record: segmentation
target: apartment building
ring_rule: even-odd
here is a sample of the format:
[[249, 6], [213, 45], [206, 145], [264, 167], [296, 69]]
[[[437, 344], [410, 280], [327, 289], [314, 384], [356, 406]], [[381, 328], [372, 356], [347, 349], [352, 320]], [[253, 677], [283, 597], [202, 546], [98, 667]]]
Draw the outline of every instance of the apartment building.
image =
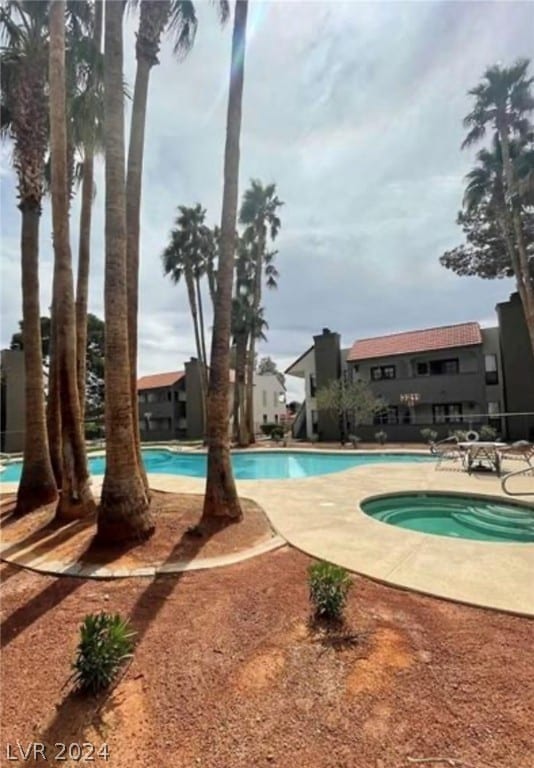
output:
[[[534, 362], [521, 306], [513, 295], [509, 302], [498, 305], [499, 327], [482, 328], [475, 322], [412, 331], [356, 340], [351, 347], [342, 348], [339, 334], [324, 328], [322, 333], [313, 337], [313, 344], [285, 372], [305, 380], [305, 403], [302, 418], [296, 421], [295, 436], [334, 442], [341, 438], [339, 420], [334, 414], [317, 409], [316, 392], [331, 381], [343, 377], [348, 381], [358, 379], [367, 382], [375, 395], [384, 401], [384, 409], [377, 413], [369, 424], [348, 425], [348, 429], [366, 440], [373, 440], [376, 432], [383, 429], [391, 442], [416, 442], [421, 440], [420, 429], [433, 428], [442, 438], [455, 429], [478, 429], [485, 424], [493, 425], [500, 434], [510, 439], [534, 439], [534, 415], [527, 416], [528, 412], [534, 413]], [[513, 411], [521, 415], [504, 418], [501, 414]]]
[[[138, 404], [141, 439], [145, 442], [184, 439], [201, 439], [204, 433], [200, 380], [200, 364], [193, 357], [185, 366], [184, 370], [162, 373], [141, 377], [138, 381]], [[254, 376], [254, 386], [253, 397], [255, 430], [259, 433], [262, 423], [277, 423], [286, 414], [285, 397], [285, 387], [277, 374], [256, 374]], [[230, 370], [231, 398], [233, 394], [234, 372]], [[232, 413], [232, 398], [229, 406]]]
[[1, 351], [0, 362], [0, 451], [8, 453], [22, 452], [24, 448], [25, 422], [25, 377], [24, 354], [21, 350], [6, 349]]

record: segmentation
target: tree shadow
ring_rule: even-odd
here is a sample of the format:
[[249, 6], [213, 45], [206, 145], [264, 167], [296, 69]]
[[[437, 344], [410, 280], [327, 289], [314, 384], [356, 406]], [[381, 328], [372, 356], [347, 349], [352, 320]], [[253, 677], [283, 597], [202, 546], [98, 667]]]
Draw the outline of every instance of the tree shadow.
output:
[[[155, 619], [165, 602], [184, 575], [192, 572], [184, 569], [184, 571], [166, 574], [162, 573], [156, 575], [139, 597], [131, 610], [130, 619], [132, 626], [136, 632], [136, 643], [140, 643], [151, 624]], [[213, 536], [229, 526], [236, 524], [234, 521], [225, 519], [214, 519], [202, 525], [203, 529], [201, 536], [196, 528], [184, 532], [162, 565], [162, 567], [175, 561], [176, 557], [183, 545], [187, 542], [187, 555], [180, 557], [180, 564], [186, 565], [195, 559]]]
[[57, 546], [63, 543], [76, 534], [95, 524], [95, 516], [90, 516], [92, 517], [65, 523], [53, 519], [41, 527], [19, 540], [4, 549], [1, 554], [3, 560], [18, 550], [25, 549], [33, 545], [38, 544], [41, 540], [46, 539], [42, 546], [38, 546], [30, 551], [33, 556], [44, 554], [48, 549], [52, 550]]
[[6, 583], [9, 579], [19, 573], [23, 572], [23, 567], [18, 565], [7, 562], [3, 562], [0, 566], [0, 584], [2, 585]]
[[55, 607], [67, 597], [73, 593], [83, 584], [83, 580], [70, 577], [61, 577], [55, 579], [53, 583], [40, 592], [23, 605], [13, 611], [2, 623], [0, 627], [0, 648], [4, 648], [42, 616]]
[[[58, 742], [82, 743], [88, 727], [93, 727], [98, 731], [100, 727], [105, 728], [103, 713], [107, 713], [119, 704], [113, 699], [114, 692], [127, 674], [127, 668], [109, 691], [102, 692], [98, 697], [86, 698], [71, 690], [59, 705], [53, 719], [43, 733], [39, 735], [39, 741], [51, 746]], [[190, 571], [156, 575], [142, 592], [133, 606], [129, 618], [133, 629], [136, 633], [135, 644], [139, 645], [161, 609], [185, 573]], [[183, 545], [187, 543], [186, 556], [180, 556], [180, 563], [188, 563], [194, 560], [214, 535], [234, 522], [215, 520], [206, 525], [201, 536], [197, 535], [195, 531], [183, 533], [162, 565], [174, 562]], [[111, 560], [124, 553], [124, 546], [106, 549]]]
[[[43, 615], [54, 608], [66, 598], [86, 583], [88, 579], [83, 575], [67, 574], [59, 576], [50, 576], [55, 580], [26, 603], [18, 608], [5, 619], [0, 626], [0, 649], [5, 647]], [[117, 555], [117, 551], [108, 551], [95, 568], [99, 568], [113, 561]], [[134, 543], [121, 546], [121, 553], [127, 551]], [[77, 562], [82, 558], [83, 552], [78, 556]]]

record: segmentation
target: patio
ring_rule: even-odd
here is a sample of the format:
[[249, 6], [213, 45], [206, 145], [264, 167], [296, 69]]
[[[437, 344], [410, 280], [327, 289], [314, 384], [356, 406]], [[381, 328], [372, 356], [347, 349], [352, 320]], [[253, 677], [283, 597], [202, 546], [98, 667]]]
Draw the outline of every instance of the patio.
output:
[[[302, 479], [247, 481], [237, 483], [240, 496], [251, 498], [263, 508], [275, 529], [288, 543], [314, 557], [334, 562], [360, 574], [391, 585], [469, 604], [527, 615], [534, 615], [532, 584], [534, 580], [534, 544], [496, 543], [429, 535], [391, 526], [375, 521], [360, 510], [359, 503], [366, 497], [404, 491], [437, 491], [453, 493], [482, 494], [508, 499], [501, 490], [500, 480], [495, 475], [436, 470], [435, 464], [415, 464], [377, 465], [354, 468], [333, 474]], [[150, 475], [150, 484], [154, 489], [184, 493], [202, 493], [205, 480], [173, 475]], [[53, 573], [66, 570], [64, 565], [41, 560], [32, 565], [25, 554], [25, 564], [38, 571]], [[532, 486], [532, 477], [515, 479], [514, 490], [527, 492]], [[100, 578], [127, 575], [108, 567], [100, 574]], [[156, 569], [148, 568], [138, 575], [153, 576]], [[17, 562], [17, 552], [12, 552], [6, 560]], [[504, 469], [517, 467], [510, 462]], [[92, 576], [98, 578], [99, 573], [93, 569]]]

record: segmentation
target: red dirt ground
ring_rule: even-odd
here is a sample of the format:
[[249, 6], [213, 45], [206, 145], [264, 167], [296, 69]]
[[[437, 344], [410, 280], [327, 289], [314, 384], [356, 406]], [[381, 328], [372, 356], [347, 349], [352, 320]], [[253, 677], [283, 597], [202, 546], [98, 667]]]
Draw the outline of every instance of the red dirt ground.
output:
[[[534, 709], [533, 623], [527, 619], [471, 608], [395, 590], [355, 576], [343, 632], [329, 636], [309, 624], [306, 571], [311, 559], [286, 547], [238, 565], [215, 570], [137, 580], [91, 581], [43, 576], [2, 564], [1, 640], [3, 648], [2, 766], [17, 765], [7, 761], [6, 743], [42, 741], [47, 745], [48, 764], [75, 765], [53, 760], [57, 742], [108, 744], [112, 768], [263, 768], [414, 768], [420, 759], [442, 758], [428, 765], [462, 768], [532, 768]], [[110, 695], [96, 700], [79, 699], [65, 686], [83, 615], [105, 609], [129, 616], [138, 634], [135, 656]], [[46, 765], [40, 759], [23, 765]], [[105, 765], [98, 757], [91, 765]]]
[[96, 520], [95, 516], [67, 525], [58, 525], [53, 521], [55, 504], [49, 505], [19, 519], [9, 516], [16, 502], [13, 494], [0, 496], [0, 505], [2, 541], [12, 545], [8, 551], [14, 553], [18, 545], [31, 548], [23, 555], [25, 563], [38, 556], [45, 556], [52, 560], [66, 562], [75, 560], [85, 563], [108, 564], [118, 568], [133, 567], [187, 560], [198, 554], [204, 558], [234, 553], [256, 545], [272, 537], [273, 531], [263, 511], [254, 501], [241, 499], [244, 520], [237, 525], [225, 525], [215, 520], [204, 525], [204, 537], [187, 536], [187, 530], [199, 523], [202, 513], [203, 495], [179, 494], [152, 491], [152, 506], [157, 524], [155, 534], [145, 543], [129, 546], [124, 549], [96, 547], [91, 543], [96, 531]]

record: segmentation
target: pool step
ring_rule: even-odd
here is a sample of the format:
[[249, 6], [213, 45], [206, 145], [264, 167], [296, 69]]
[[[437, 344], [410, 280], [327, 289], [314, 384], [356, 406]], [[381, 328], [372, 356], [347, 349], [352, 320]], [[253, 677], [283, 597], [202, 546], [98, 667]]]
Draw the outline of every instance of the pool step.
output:
[[476, 513], [470, 512], [464, 512], [462, 513], [453, 513], [451, 516], [463, 525], [473, 530], [497, 534], [504, 537], [515, 537], [520, 533], [534, 537], [534, 522], [530, 523], [526, 521], [522, 522], [516, 521], [512, 523], [510, 521], [498, 522], [496, 519], [492, 520], [485, 519]]

